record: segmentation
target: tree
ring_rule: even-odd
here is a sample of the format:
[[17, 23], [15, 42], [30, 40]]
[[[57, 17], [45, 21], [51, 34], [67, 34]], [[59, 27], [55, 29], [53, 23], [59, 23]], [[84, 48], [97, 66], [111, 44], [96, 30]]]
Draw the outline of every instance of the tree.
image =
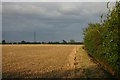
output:
[[2, 40], [2, 44], [5, 44], [7, 42], [4, 40]]
[[76, 41], [71, 39], [69, 43], [76, 43], [74, 42]]
[[27, 42], [23, 40], [23, 41], [20, 42], [23, 44], [25, 44]]
[[67, 41], [63, 40], [62, 44], [63, 42], [63, 44], [67, 44]]

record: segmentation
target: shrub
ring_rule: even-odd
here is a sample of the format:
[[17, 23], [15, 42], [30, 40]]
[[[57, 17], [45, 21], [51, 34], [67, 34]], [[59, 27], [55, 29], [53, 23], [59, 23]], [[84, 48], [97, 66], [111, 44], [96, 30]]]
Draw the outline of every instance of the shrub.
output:
[[120, 43], [119, 40], [120, 42], [119, 36], [118, 34], [120, 33], [119, 28], [119, 19], [120, 7], [120, 3], [118, 2], [116, 2], [116, 4], [113, 8], [111, 12], [110, 9], [107, 17], [105, 21], [104, 19], [104, 22], [100, 24], [101, 23], [91, 24], [93, 23], [88, 24], [88, 26], [84, 31], [84, 43], [89, 53], [101, 61], [105, 61], [104, 62], [109, 64], [116, 72], [117, 76], [120, 76], [120, 61], [119, 50], [118, 48], [120, 44], [118, 43]]

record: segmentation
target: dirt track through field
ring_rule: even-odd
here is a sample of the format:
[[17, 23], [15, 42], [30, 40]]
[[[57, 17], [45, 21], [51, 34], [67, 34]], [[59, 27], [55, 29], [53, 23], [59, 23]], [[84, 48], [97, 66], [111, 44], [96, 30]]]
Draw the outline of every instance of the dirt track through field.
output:
[[56, 78], [54, 77], [59, 78], [63, 77], [68, 78], [76, 78], [74, 77], [83, 78], [94, 78], [92, 77], [101, 78], [106, 78], [111, 76], [109, 74], [104, 71], [95, 63], [94, 63], [84, 50], [82, 47], [83, 45], [45, 45], [3, 45], [2, 48], [2, 63], [3, 70], [2, 68], [3, 78]]

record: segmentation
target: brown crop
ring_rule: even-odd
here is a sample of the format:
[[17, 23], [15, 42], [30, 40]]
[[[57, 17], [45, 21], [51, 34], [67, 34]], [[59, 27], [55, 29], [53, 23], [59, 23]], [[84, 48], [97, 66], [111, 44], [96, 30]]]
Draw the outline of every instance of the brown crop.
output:
[[65, 77], [66, 78], [71, 77], [69, 78], [80, 77], [106, 77], [106, 75], [94, 62], [92, 62], [90, 58], [87, 54], [82, 48], [82, 45], [2, 45], [2, 70], [3, 78], [56, 78], [61, 78]]

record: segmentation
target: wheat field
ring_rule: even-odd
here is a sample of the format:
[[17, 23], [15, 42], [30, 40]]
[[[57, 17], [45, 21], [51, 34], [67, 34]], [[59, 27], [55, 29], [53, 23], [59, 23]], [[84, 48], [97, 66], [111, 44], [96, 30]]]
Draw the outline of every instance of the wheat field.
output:
[[82, 48], [83, 45], [46, 45], [35, 44], [31, 45], [2, 45], [2, 73], [3, 78], [56, 78], [66, 78], [83, 77], [108, 77], [108, 73], [107, 75], [103, 70], [98, 67], [96, 63], [94, 63], [84, 50]]
[[[51, 77], [55, 75], [60, 71], [61, 71], [67, 66], [68, 66], [68, 58], [70, 54], [72, 51], [76, 46], [69, 46], [59, 45], [61, 46], [55, 45], [50, 46], [52, 45], [6, 45], [2, 47], [3, 59], [3, 77], [47, 77], [47, 76]], [[53, 72], [54, 71], [56, 72], [49, 74], [49, 72]], [[60, 75], [61, 74], [57, 75], [60, 76]], [[68, 68], [70, 67], [66, 67]], [[62, 74], [61, 75], [62, 77]]]

